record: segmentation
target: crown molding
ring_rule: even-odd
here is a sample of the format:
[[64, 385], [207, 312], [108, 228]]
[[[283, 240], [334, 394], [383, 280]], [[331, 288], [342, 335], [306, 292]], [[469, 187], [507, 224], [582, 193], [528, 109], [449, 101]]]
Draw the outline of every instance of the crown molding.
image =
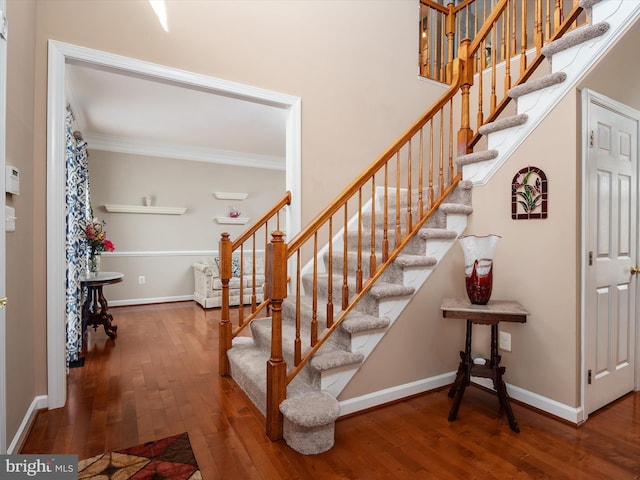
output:
[[193, 147], [170, 143], [98, 134], [84, 133], [84, 140], [88, 143], [90, 150], [94, 150], [168, 158], [235, 166], [286, 171], [285, 158], [281, 157], [221, 150], [217, 149], [198, 147]]

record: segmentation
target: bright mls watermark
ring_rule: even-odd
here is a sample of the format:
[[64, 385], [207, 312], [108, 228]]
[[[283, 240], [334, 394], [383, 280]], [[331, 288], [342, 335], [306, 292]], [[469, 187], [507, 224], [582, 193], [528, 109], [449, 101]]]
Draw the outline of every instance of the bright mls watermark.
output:
[[38, 454], [31, 454], [29, 455], [0, 455], [0, 479], [5, 480], [78, 480], [78, 455]]

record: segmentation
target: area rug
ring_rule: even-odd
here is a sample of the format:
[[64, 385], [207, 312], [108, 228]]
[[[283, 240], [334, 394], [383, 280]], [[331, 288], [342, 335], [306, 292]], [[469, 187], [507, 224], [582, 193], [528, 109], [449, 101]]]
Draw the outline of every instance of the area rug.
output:
[[190, 444], [187, 432], [181, 434], [131, 447], [106, 453], [87, 459], [78, 461], [78, 479], [113, 480], [202, 480], [201, 474]]

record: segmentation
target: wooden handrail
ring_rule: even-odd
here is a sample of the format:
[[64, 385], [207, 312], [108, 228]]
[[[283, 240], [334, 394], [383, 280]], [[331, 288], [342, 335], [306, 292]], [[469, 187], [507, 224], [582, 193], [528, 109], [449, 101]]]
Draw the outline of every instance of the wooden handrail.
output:
[[456, 76], [450, 87], [430, 109], [428, 110], [410, 127], [354, 181], [340, 194], [331, 203], [326, 209], [322, 212], [301, 232], [288, 244], [289, 256], [311, 238], [314, 232], [342, 207], [375, 173], [379, 171], [382, 166], [395, 155], [402, 146], [417, 133], [434, 114], [440, 110], [448, 103], [458, 90], [458, 85], [459, 75]]
[[420, 3], [425, 6], [432, 8], [445, 14], [446, 14], [450, 11], [447, 7], [435, 2], [431, 0], [420, 0]]
[[232, 249], [235, 251], [242, 244], [246, 241], [266, 223], [278, 213], [282, 208], [291, 204], [291, 192], [287, 191], [280, 201], [279, 201], [268, 211], [254, 223], [255, 224], [242, 234], [233, 242]]

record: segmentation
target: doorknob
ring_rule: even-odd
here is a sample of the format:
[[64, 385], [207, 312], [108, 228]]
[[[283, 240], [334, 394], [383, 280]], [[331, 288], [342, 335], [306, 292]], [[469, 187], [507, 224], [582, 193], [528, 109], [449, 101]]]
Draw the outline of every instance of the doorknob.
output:
[[1, 298], [0, 299], [0, 308], [2, 308], [6, 306], [7, 302], [7, 298], [5, 297]]
[[640, 266], [633, 266], [630, 268], [630, 272], [632, 275], [639, 274], [640, 274]]

